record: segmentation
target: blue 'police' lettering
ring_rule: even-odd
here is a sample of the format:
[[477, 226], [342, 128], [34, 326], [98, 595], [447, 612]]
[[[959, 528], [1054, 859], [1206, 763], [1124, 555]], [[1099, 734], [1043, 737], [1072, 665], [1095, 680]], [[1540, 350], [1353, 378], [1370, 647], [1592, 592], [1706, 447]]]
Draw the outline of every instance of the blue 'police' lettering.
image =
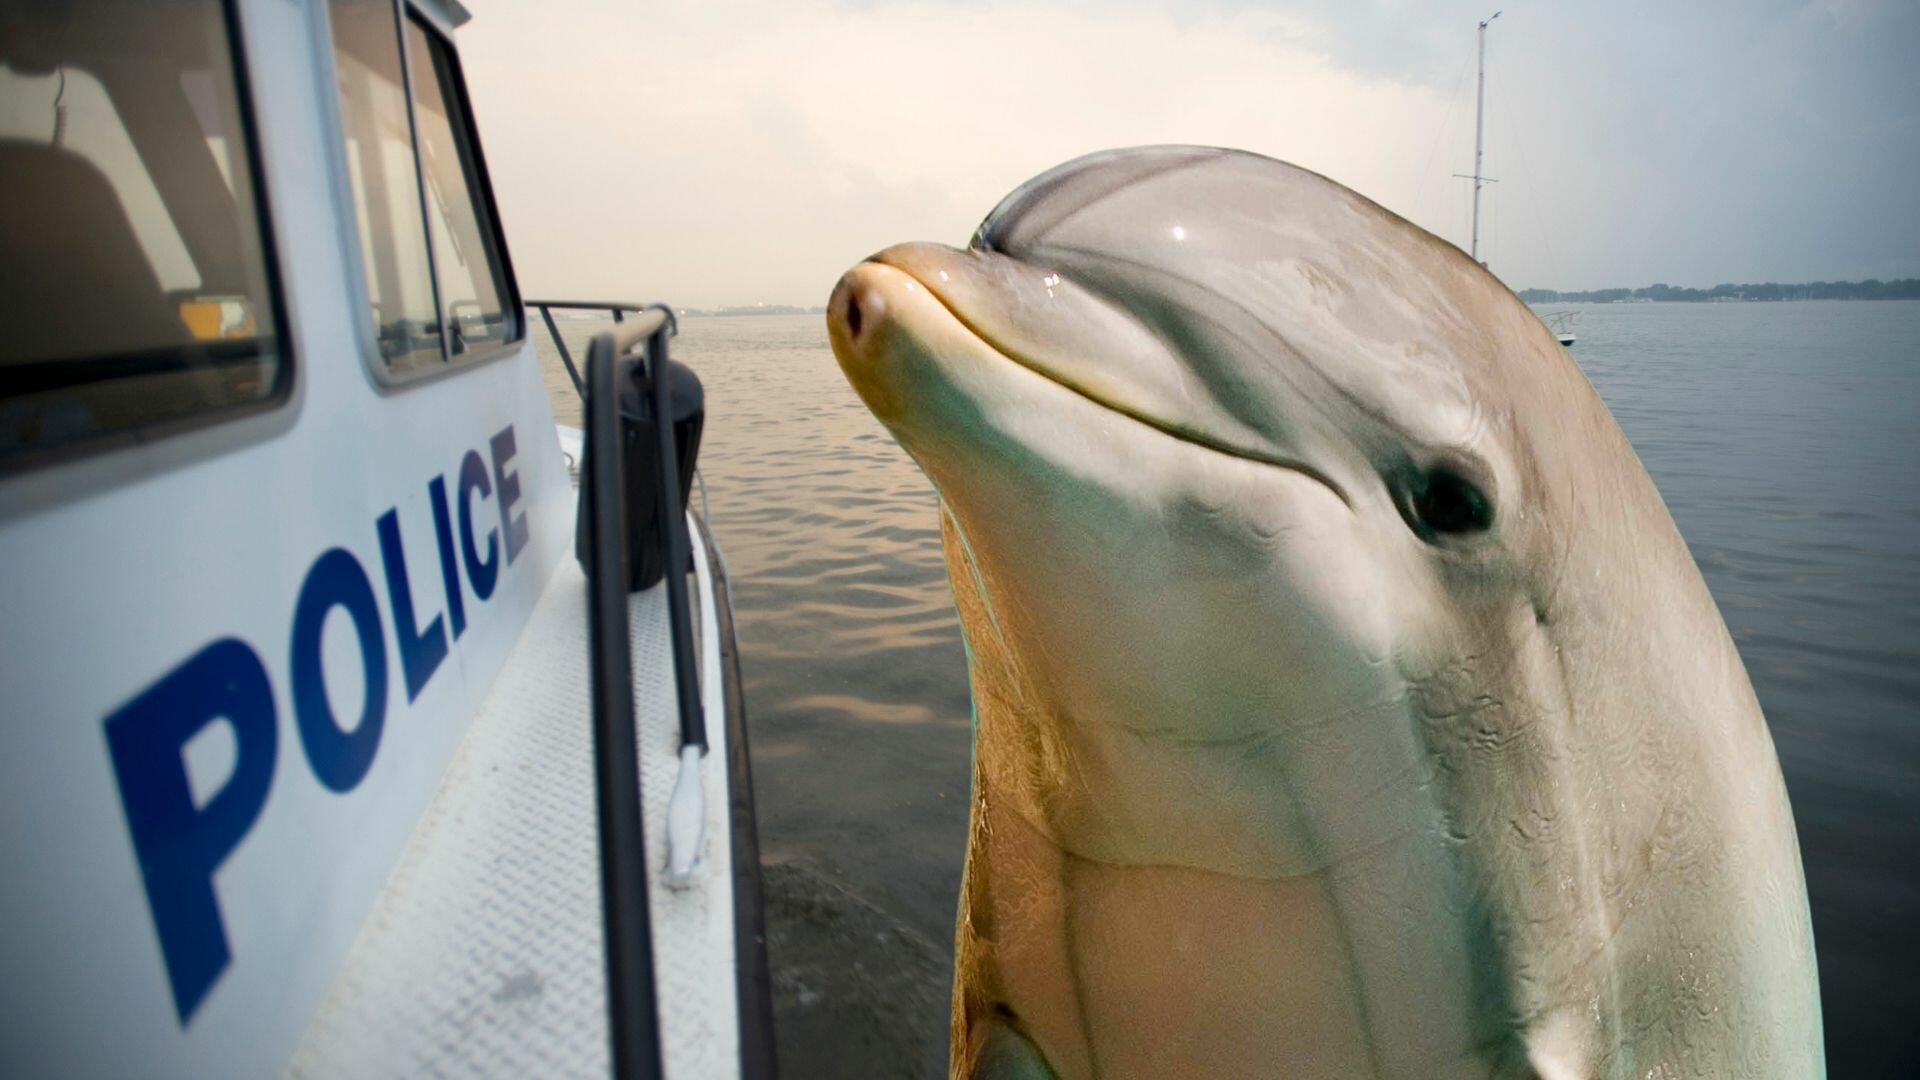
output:
[[[272, 782], [279, 729], [269, 675], [252, 646], [232, 637], [213, 641], [104, 720], [105, 735], [179, 1019], [184, 1026], [231, 960], [212, 877], [260, 816]], [[309, 568], [296, 599], [289, 636], [291, 687], [296, 726], [309, 765], [318, 781], [336, 793], [351, 791], [368, 774], [380, 742], [388, 700], [388, 662], [379, 602], [365, 570], [352, 552], [335, 546], [321, 554]], [[517, 473], [509, 470], [517, 448], [511, 424], [489, 439], [493, 470], [476, 449], [463, 454], [455, 497], [461, 562], [476, 597], [485, 602], [496, 590], [501, 570], [527, 546], [530, 532]], [[438, 613], [421, 631], [415, 615], [396, 509], [389, 509], [376, 523], [408, 700], [413, 701], [449, 654], [449, 637]], [[338, 724], [326, 692], [322, 639], [327, 618], [336, 606], [350, 616], [359, 649], [364, 693], [358, 721], [349, 731]], [[221, 717], [231, 724], [237, 749], [233, 773], [204, 806], [196, 809], [183, 755], [187, 743]], [[467, 627], [445, 477], [435, 475], [428, 484], [447, 615], [455, 640]], [[496, 501], [502, 526], [484, 530], [484, 559], [472, 519], [474, 493]]]
[[391, 509], [379, 519], [377, 524], [391, 608], [409, 702], [414, 701], [448, 652], [448, 642], [441, 618], [436, 614], [423, 631], [419, 629], [413, 606], [407, 567], [398, 524], [397, 509]]
[[448, 614], [453, 637], [457, 640], [465, 630], [464, 600], [453, 548], [453, 537], [444, 476], [436, 475], [428, 484], [433, 513], [437, 550], [443, 588], [448, 603]]
[[516, 448], [513, 430], [511, 424], [490, 438], [490, 443], [494, 464], [494, 476], [498, 491], [497, 500], [505, 543], [507, 562], [511, 563], [529, 540], [529, 527], [524, 513], [515, 516], [512, 512], [520, 497], [520, 485], [517, 473], [506, 472], [507, 464], [515, 456]]
[[469, 450], [463, 458], [458, 487], [457, 500], [463, 559], [469, 580], [477, 597], [485, 601], [493, 593], [498, 573], [498, 547], [495, 530], [489, 528], [486, 533], [487, 556], [482, 561], [476, 549], [472, 518], [471, 493], [476, 490], [483, 496], [491, 496], [492, 490], [485, 464], [478, 451]]
[[[295, 606], [291, 638], [291, 664], [293, 699], [297, 725], [310, 767], [323, 784], [335, 792], [348, 792], [364, 777], [372, 762], [381, 735], [387, 698], [387, 662], [377, 602], [366, 574], [352, 554], [338, 547], [323, 553], [310, 568]], [[332, 607], [341, 606], [352, 619], [361, 653], [364, 695], [359, 721], [350, 734], [337, 724], [326, 694], [321, 651], [323, 625]]]
[[[275, 708], [267, 674], [255, 650], [236, 638], [224, 638], [209, 644], [105, 720], [106, 738], [180, 1023], [185, 1024], [231, 959], [211, 876], [259, 816], [270, 786], [276, 754]], [[195, 808], [183, 755], [184, 746], [202, 729], [223, 716], [231, 726], [237, 750], [232, 774], [203, 807]]]

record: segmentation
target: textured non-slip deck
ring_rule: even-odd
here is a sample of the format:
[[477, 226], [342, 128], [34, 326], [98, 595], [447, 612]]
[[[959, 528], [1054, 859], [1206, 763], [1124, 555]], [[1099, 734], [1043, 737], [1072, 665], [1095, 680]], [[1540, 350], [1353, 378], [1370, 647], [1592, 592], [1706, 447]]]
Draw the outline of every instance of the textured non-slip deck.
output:
[[[296, 1076], [605, 1076], [609, 1063], [589, 692], [585, 580], [570, 558], [560, 566], [465, 740], [289, 1068]], [[704, 761], [706, 825], [702, 862], [693, 888], [669, 891], [664, 884], [666, 806], [677, 770], [678, 728], [665, 589], [660, 585], [632, 598], [630, 617], [661, 1033], [668, 1077], [737, 1077], [739, 1059], [725, 718], [717, 648], [700, 649], [710, 749]], [[696, 593], [695, 616], [700, 632], [708, 629]]]

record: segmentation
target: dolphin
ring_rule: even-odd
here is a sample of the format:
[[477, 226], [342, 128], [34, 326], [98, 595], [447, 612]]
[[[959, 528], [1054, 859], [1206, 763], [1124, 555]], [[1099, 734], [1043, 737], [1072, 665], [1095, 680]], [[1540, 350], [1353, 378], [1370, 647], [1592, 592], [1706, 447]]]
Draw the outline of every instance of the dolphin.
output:
[[1536, 1077], [1551, 1080], [1822, 1076], [1825, 1071], [1814, 950], [1797, 838], [1771, 737], [1732, 640], [1659, 494], [1592, 386], [1524, 302], [1457, 248], [1321, 175], [1258, 155], [1210, 148], [1151, 147], [1092, 154], [1039, 175], [993, 209], [965, 250], [920, 243], [890, 247], [847, 272], [830, 298], [828, 336], [847, 379], [937, 488], [948, 571], [967, 647], [975, 716], [971, 824], [956, 936], [952, 1069], [956, 1076]]

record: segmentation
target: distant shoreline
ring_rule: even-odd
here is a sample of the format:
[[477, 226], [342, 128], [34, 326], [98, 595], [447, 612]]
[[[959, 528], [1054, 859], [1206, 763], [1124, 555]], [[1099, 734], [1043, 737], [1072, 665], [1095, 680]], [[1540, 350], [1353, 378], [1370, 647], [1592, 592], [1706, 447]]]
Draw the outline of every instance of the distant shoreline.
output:
[[782, 305], [754, 305], [748, 306], [710, 308], [675, 308], [676, 314], [682, 317], [754, 316], [763, 315], [825, 315], [825, 307], [809, 307]]
[[1858, 282], [1816, 282], [1797, 284], [1764, 283], [1756, 284], [1721, 284], [1708, 289], [1677, 287], [1662, 283], [1636, 289], [1616, 288], [1581, 291], [1563, 291], [1535, 288], [1518, 290], [1519, 298], [1528, 303], [1732, 302], [1771, 302], [1805, 300], [1841, 300], [1920, 299], [1920, 279], [1903, 279], [1891, 281], [1869, 280]]
[[[782, 305], [755, 305], [751, 306], [711, 308], [673, 308], [674, 315], [679, 318], [763, 316], [825, 315], [825, 307], [809, 307]], [[599, 322], [608, 319], [608, 308], [588, 306], [583, 308], [554, 310], [552, 314], [555, 320], [561, 322]]]
[[[1724, 284], [1704, 289], [1671, 286], [1663, 283], [1634, 289], [1617, 288], [1577, 291], [1530, 288], [1516, 290], [1517, 297], [1527, 303], [1760, 302], [1811, 300], [1920, 300], [1920, 278], [1883, 281], [1840, 282]], [[709, 308], [675, 307], [675, 314], [681, 318], [824, 315], [826, 307], [768, 304]], [[604, 319], [604, 312], [555, 314], [557, 319]]]

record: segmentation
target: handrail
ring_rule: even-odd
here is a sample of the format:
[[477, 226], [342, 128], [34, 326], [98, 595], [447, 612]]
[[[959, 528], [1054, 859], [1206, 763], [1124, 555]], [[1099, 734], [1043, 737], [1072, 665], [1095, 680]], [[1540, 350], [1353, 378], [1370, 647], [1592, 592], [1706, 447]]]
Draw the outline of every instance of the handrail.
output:
[[[626, 355], [643, 342], [654, 428], [660, 524], [664, 534], [667, 597], [681, 741], [682, 781], [692, 772], [692, 786], [677, 785], [672, 802], [700, 801], [697, 763], [708, 751], [708, 737], [695, 657], [686, 569], [691, 562], [690, 539], [680, 491], [678, 453], [670, 399], [668, 341], [678, 327], [666, 305], [622, 306], [634, 316], [594, 336], [589, 347], [586, 404], [586, 522], [589, 532], [590, 639], [592, 648], [597, 796], [601, 826], [601, 861], [614, 1069], [617, 1076], [659, 1076], [658, 1020], [654, 989], [645, 855], [627, 611], [627, 489], [618, 392], [636, 362]], [[669, 820], [669, 860], [674, 860], [674, 831]]]
[[680, 475], [669, 388], [668, 338], [674, 325], [672, 312], [663, 305], [651, 305], [626, 323], [616, 327], [613, 333], [616, 344], [622, 337], [621, 328], [628, 325], [650, 326], [646, 338], [660, 485], [660, 520], [665, 533], [666, 573], [682, 746], [697, 746], [703, 755], [709, 747], [694, 655], [690, 603], [685, 574], [691, 560], [690, 544], [680, 490]]
[[[589, 349], [599, 346], [602, 337], [611, 337], [611, 355], [618, 360], [643, 341], [648, 343], [646, 351], [655, 424], [657, 461], [662, 475], [660, 512], [665, 532], [669, 568], [688, 566], [691, 556], [678, 481], [677, 445], [672, 427], [666, 340], [678, 333], [678, 317], [671, 307], [660, 302], [646, 303], [537, 299], [522, 301], [527, 306], [539, 309], [573, 381], [585, 397], [585, 389], [549, 310], [609, 310], [616, 324], [611, 331], [594, 336]], [[706, 753], [708, 743], [692, 649], [690, 604], [683, 576], [667, 573], [671, 628], [675, 648], [676, 686], [680, 703], [682, 744]]]
[[[656, 311], [666, 320], [672, 334], [677, 335], [677, 317], [670, 307], [660, 303], [646, 304], [627, 302], [551, 299], [522, 300], [525, 306], [539, 311], [577, 393], [584, 398], [585, 388], [580, 374], [552, 315], [552, 310], [585, 310], [610, 312], [615, 325], [615, 356], [623, 355], [651, 333], [656, 323], [644, 313]], [[630, 327], [623, 315], [640, 313], [643, 317], [638, 326]]]
[[563, 310], [601, 310], [628, 313], [637, 312], [645, 309], [647, 305], [635, 302], [555, 299], [527, 299], [522, 302], [527, 307], [549, 308]]
[[[651, 336], [672, 320], [671, 312], [664, 307], [656, 305], [642, 310], [633, 318], [617, 322], [612, 331], [616, 353], [623, 354]], [[650, 356], [649, 365], [659, 367]], [[657, 376], [653, 381], [662, 383]]]
[[594, 723], [594, 742], [610, 1038], [613, 1072], [616, 1077], [658, 1078], [663, 1075], [654, 976], [645, 845], [633, 698], [627, 589], [626, 511], [617, 397], [619, 373], [632, 366], [616, 354], [611, 333], [596, 335], [587, 355], [585, 492], [589, 574], [589, 633]]

